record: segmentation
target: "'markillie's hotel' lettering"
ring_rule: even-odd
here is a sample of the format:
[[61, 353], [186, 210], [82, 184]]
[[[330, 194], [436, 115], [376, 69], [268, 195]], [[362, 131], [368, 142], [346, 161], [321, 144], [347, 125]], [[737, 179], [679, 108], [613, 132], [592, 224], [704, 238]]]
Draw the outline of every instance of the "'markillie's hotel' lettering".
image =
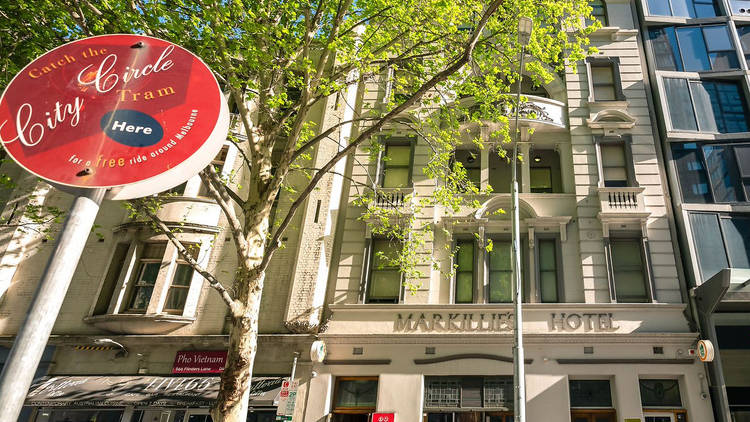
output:
[[395, 322], [395, 331], [440, 331], [453, 332], [460, 331], [464, 332], [473, 331], [484, 331], [489, 332], [508, 331], [512, 330], [514, 316], [510, 313], [494, 313], [486, 314], [482, 313], [478, 314], [470, 313], [449, 313], [445, 316], [439, 313], [427, 314], [422, 313], [416, 316], [413, 314], [409, 314], [405, 317], [399, 313]]
[[[394, 330], [399, 332], [509, 332], [513, 330], [514, 315], [509, 312], [504, 313], [442, 313], [420, 314], [410, 313], [405, 315], [398, 313], [394, 323]], [[613, 313], [551, 313], [547, 322], [549, 331], [556, 332], [613, 332], [620, 328], [614, 324]]]

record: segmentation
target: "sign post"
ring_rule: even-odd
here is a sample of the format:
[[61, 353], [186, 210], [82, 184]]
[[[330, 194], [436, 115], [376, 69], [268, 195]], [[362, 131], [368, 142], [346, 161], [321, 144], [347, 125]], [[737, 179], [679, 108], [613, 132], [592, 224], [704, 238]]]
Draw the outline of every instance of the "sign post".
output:
[[181, 47], [160, 39], [138, 35], [106, 35], [74, 41], [49, 51], [28, 65], [13, 78], [0, 99], [0, 142], [17, 164], [60, 189], [76, 196], [28, 311], [0, 377], [0, 406], [4, 419], [16, 421], [37, 367], [103, 199], [130, 199], [154, 194], [180, 184], [207, 166], [219, 151], [228, 132], [229, 116], [226, 102], [210, 69], [197, 57]]

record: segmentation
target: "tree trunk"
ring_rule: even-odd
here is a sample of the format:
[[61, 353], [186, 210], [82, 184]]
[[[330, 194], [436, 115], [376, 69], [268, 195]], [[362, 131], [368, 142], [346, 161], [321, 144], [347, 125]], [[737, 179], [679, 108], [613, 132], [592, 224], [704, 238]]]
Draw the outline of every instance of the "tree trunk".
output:
[[262, 288], [265, 274], [246, 273], [238, 275], [238, 285], [246, 286], [246, 297], [241, 298], [245, 306], [242, 316], [232, 316], [228, 354], [225, 368], [221, 376], [221, 385], [217, 400], [211, 411], [213, 422], [245, 422], [246, 418], [254, 361], [257, 349], [258, 322]]

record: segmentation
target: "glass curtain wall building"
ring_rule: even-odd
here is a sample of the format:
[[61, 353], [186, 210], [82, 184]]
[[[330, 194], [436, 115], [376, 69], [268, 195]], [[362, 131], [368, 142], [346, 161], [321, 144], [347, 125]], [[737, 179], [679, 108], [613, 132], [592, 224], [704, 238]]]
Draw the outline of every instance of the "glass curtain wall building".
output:
[[[748, 53], [750, 49], [750, 1], [730, 0], [636, 0], [648, 67], [649, 81], [654, 100], [674, 209], [679, 230], [684, 264], [695, 305], [694, 316], [702, 338], [712, 340], [717, 349], [716, 360], [707, 365], [711, 396], [716, 420], [739, 422], [750, 421], [750, 369], [743, 362], [750, 352], [750, 289], [747, 282], [750, 277], [750, 136], [748, 106]], [[710, 307], [710, 294], [717, 300], [715, 310]]]

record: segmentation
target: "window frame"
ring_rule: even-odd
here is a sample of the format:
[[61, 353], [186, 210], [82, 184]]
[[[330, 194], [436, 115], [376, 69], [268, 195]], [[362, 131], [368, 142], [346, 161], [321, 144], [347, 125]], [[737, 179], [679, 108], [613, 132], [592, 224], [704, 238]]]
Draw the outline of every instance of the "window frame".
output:
[[[610, 378], [577, 378], [568, 379], [567, 387], [568, 393], [568, 401], [571, 412], [607, 411], [615, 411], [614, 405], [615, 401], [613, 396], [612, 381]], [[576, 382], [585, 382], [588, 381], [607, 381], [609, 388], [609, 393], [610, 406], [573, 406], [571, 394], [572, 394], [571, 383]]]
[[[658, 78], [659, 86], [662, 95], [662, 106], [665, 111], [664, 116], [666, 121], [668, 119], [667, 131], [678, 132], [703, 133], [717, 135], [734, 134], [738, 134], [750, 132], [750, 107], [748, 107], [748, 96], [742, 81], [737, 79], [714, 79], [702, 78], [690, 75], [686, 76], [679, 76], [675, 73], [671, 73]], [[741, 98], [740, 104], [743, 109], [745, 118], [746, 132], [722, 132], [718, 130], [718, 121], [714, 120], [717, 130], [713, 131], [702, 127], [701, 123], [698, 117], [699, 113], [697, 109], [694, 92], [692, 86], [694, 84], [705, 84], [703, 83], [716, 84], [730, 84], [737, 87], [737, 91]], [[692, 112], [692, 121], [697, 129], [676, 128], [671, 115], [672, 111], [668, 98], [666, 83], [667, 79], [681, 80], [685, 81], [687, 88], [687, 95], [690, 100], [690, 104]], [[686, 72], [696, 74], [696, 72]], [[718, 107], [722, 108], [721, 103]]]
[[[623, 91], [620, 70], [620, 58], [616, 56], [603, 57], [597, 56], [588, 56], [585, 61], [586, 65], [588, 86], [589, 91], [588, 100], [589, 103], [606, 103], [620, 101], [627, 101]], [[611, 66], [613, 74], [613, 85], [615, 97], [613, 100], [596, 100], [595, 95], [594, 86], [601, 86], [605, 85], [609, 86], [609, 84], [600, 84], [594, 82], [592, 67], [603, 67], [605, 66]]]
[[[655, 299], [655, 295], [653, 283], [653, 274], [649, 257], [648, 240], [641, 233], [621, 232], [611, 231], [609, 237], [605, 237], [605, 245], [607, 261], [608, 277], [611, 299], [612, 303], [653, 303]], [[615, 270], [614, 255], [612, 252], [612, 247], [613, 239], [615, 243], [623, 241], [637, 241], [639, 246], [641, 266], [643, 273], [645, 296], [644, 302], [635, 302], [631, 301], [623, 302], [617, 296], [617, 281], [615, 275]]]
[[[656, 66], [656, 71], [706, 73], [713, 72], [725, 72], [738, 71], [742, 70], [742, 66], [738, 50], [729, 27], [728, 23], [707, 23], [705, 24], [681, 26], [669, 25], [651, 28], [649, 30], [662, 30], [667, 40], [667, 43], [675, 65], [675, 69], [660, 69]], [[686, 69], [685, 53], [691, 50], [683, 51], [680, 39], [680, 31], [684, 31], [690, 29], [700, 29], [701, 39], [703, 47], [703, 52], [708, 63], [708, 69]], [[711, 50], [706, 35], [706, 28], [722, 27], [725, 30], [728, 40], [731, 45], [731, 49], [719, 50]], [[710, 54], [725, 53], [730, 52], [734, 54], [737, 66], [724, 69], [716, 67], [712, 61]], [[659, 54], [654, 47], [654, 40], [649, 32], [648, 36], [650, 53], [655, 57]], [[670, 37], [669, 30], [673, 31]], [[671, 45], [673, 40], [676, 45]]]
[[[564, 273], [563, 269], [562, 244], [559, 236], [551, 234], [535, 234], [534, 245], [535, 278], [536, 290], [535, 299], [537, 303], [565, 303], [564, 292]], [[555, 252], [555, 267], [557, 300], [553, 302], [546, 302], [542, 300], [542, 293], [541, 262], [540, 258], [541, 242], [547, 242], [550, 241], [554, 242]]]
[[[452, 245], [453, 256], [452, 261], [452, 267], [453, 273], [450, 300], [451, 304], [474, 304], [479, 303], [480, 297], [478, 293], [479, 275], [479, 265], [481, 248], [478, 247], [476, 240], [466, 236], [460, 236], [453, 240]], [[473, 248], [472, 271], [472, 300], [469, 302], [457, 302], [458, 275], [459, 273], [457, 260], [458, 250], [458, 244], [464, 242], [470, 242]]]
[[[187, 293], [183, 310], [170, 312], [166, 308], [167, 297], [175, 277], [178, 265], [185, 265], [175, 246], [163, 236], [153, 232], [143, 233], [128, 231], [120, 231], [117, 235], [109, 254], [107, 271], [101, 278], [96, 296], [86, 317], [107, 318], [119, 315], [139, 315], [143, 316], [168, 315], [179, 317], [193, 318], [197, 311], [198, 302], [202, 293], [203, 277], [191, 268], [190, 284], [186, 286]], [[145, 309], [136, 309], [131, 307], [137, 281], [143, 271], [141, 267], [144, 246], [150, 243], [158, 243], [167, 244], [163, 253], [159, 258], [147, 258], [148, 263], [156, 263], [160, 265], [148, 302]], [[195, 259], [199, 262], [207, 258], [211, 251], [211, 243], [214, 237], [213, 231], [181, 233], [177, 236], [183, 244], [190, 244], [196, 247]], [[123, 255], [116, 252], [122, 245], [127, 245], [127, 252]], [[106, 312], [101, 312], [105, 299], [107, 302]], [[108, 281], [110, 285], [108, 292]]]
[[[193, 284], [193, 280], [196, 276], [196, 270], [191, 270], [189, 281], [187, 285], [175, 285], [174, 282], [180, 267], [185, 266], [190, 267], [187, 261], [178, 253], [174, 261], [174, 270], [164, 295], [164, 304], [162, 307], [162, 313], [177, 315], [183, 315], [190, 289]], [[185, 303], [182, 304], [182, 308], [167, 308], [167, 304], [174, 289], [185, 290]], [[191, 249], [196, 252], [193, 257], [193, 259], [197, 260], [200, 253], [200, 244], [193, 242], [182, 242], [183, 245], [189, 252]]]
[[364, 273], [365, 275], [365, 279], [362, 287], [361, 298], [361, 303], [366, 304], [401, 304], [404, 300], [404, 275], [398, 267], [387, 267], [390, 268], [395, 268], [399, 270], [399, 291], [398, 295], [393, 302], [381, 301], [371, 301], [370, 297], [370, 293], [373, 277], [374, 266], [375, 260], [375, 252], [374, 243], [377, 241], [391, 241], [398, 242], [395, 240], [389, 239], [385, 237], [367, 237], [365, 255], [367, 259], [362, 265], [366, 265]]
[[[136, 270], [133, 277], [128, 283], [127, 301], [122, 304], [121, 313], [147, 314], [151, 302], [154, 297], [154, 293], [160, 274], [163, 270], [164, 266], [164, 260], [168, 247], [168, 241], [148, 241], [140, 244], [138, 256], [136, 264]], [[151, 293], [146, 304], [145, 308], [142, 309], [133, 307], [133, 303], [136, 299], [138, 290], [145, 287], [151, 287]], [[142, 285], [141, 282], [144, 274], [149, 264], [159, 264], [159, 268], [156, 273], [156, 276], [152, 285]], [[164, 251], [160, 257], [146, 258], [142, 256], [147, 246], [147, 245], [164, 244]]]
[[[377, 172], [377, 176], [376, 180], [377, 184], [377, 189], [409, 189], [413, 188], [413, 169], [414, 163], [415, 147], [417, 140], [415, 136], [399, 136], [397, 137], [384, 137], [380, 139], [381, 147], [378, 155]], [[384, 187], [383, 185], [385, 181], [385, 173], [388, 168], [387, 161], [383, 159], [387, 156], [387, 150], [388, 146], [410, 146], [410, 157], [408, 167], [408, 178], [406, 186], [400, 187]], [[407, 165], [401, 165], [396, 168], [405, 168]]]
[[[602, 27], [608, 27], [609, 23], [607, 7], [605, 0], [593, 0], [588, 3], [592, 8], [592, 17], [596, 18], [602, 25]], [[602, 15], [594, 14], [597, 9], [598, 5], [596, 7], [591, 3], [600, 3], [601, 5], [600, 7], [602, 11]], [[587, 26], [594, 22], [587, 20]], [[604, 19], [600, 19], [600, 15], [602, 18]]]
[[[644, 13], [646, 17], [671, 17], [691, 19], [706, 19], [724, 16], [728, 16], [726, 14], [722, 15], [722, 10], [719, 9], [719, 4], [714, 0], [710, 1], [714, 8], [715, 16], [709, 17], [698, 17], [695, 11], [695, 0], [690, 0], [691, 5], [690, 3], [689, 7], [692, 6], [693, 12], [697, 16], [683, 16], [674, 14], [674, 8], [672, 4], [672, 0], [667, 0], [670, 12], [670, 15], [655, 15], [650, 11], [649, 0], [643, 0], [642, 4]], [[707, 2], [698, 4], [708, 4]]]
[[[336, 376], [335, 379], [334, 387], [331, 405], [331, 414], [369, 414], [375, 412], [377, 407], [379, 384], [379, 376]], [[339, 397], [341, 381], [375, 381], [378, 388], [376, 391], [376, 401], [374, 407], [337, 407], [337, 400]]]
[[625, 158], [625, 169], [627, 177], [627, 187], [638, 187], [639, 185], [636, 179], [635, 174], [634, 163], [632, 149], [632, 136], [629, 134], [623, 134], [625, 135], [613, 136], [594, 135], [594, 142], [596, 146], [597, 167], [599, 179], [598, 183], [598, 187], [602, 188], [606, 187], [605, 185], [603, 160], [602, 145], [622, 145], [624, 150]]
[[[683, 389], [679, 378], [660, 377], [652, 376], [647, 376], [643, 377], [639, 377], [638, 381], [639, 389], [639, 401], [644, 411], [661, 412], [672, 410], [679, 410], [684, 409], [685, 401], [683, 395]], [[671, 381], [675, 382], [678, 392], [680, 403], [678, 406], [672, 405], [666, 405], [662, 406], [654, 405], [643, 405], [643, 395], [641, 394], [642, 382], [644, 381]]]
[[[522, 302], [529, 303], [530, 277], [528, 242], [528, 233], [521, 233], [519, 241], [520, 245], [521, 277], [524, 288]], [[491, 271], [490, 266], [491, 252], [483, 253], [484, 259], [484, 273], [483, 282], [485, 283], [481, 291], [484, 296], [481, 303], [486, 304], [503, 304], [512, 303], [513, 289], [514, 284], [512, 267], [512, 263], [509, 271], [511, 275], [511, 302], [491, 302]], [[510, 233], [493, 233], [485, 235], [485, 238], [492, 241], [494, 251], [494, 244], [497, 242], [510, 243], [511, 251], [511, 259], [512, 257], [512, 241]]]
[[708, 275], [704, 274], [704, 268], [698, 255], [698, 245], [697, 234], [695, 228], [691, 219], [691, 215], [697, 214], [710, 215], [715, 216], [718, 226], [718, 231], [723, 247], [723, 252], [728, 268], [743, 268], [733, 266], [732, 257], [728, 251], [728, 242], [724, 226], [721, 220], [743, 219], [750, 220], [750, 215], [739, 213], [713, 212], [708, 211], [689, 211], [687, 217], [686, 221], [690, 224], [689, 237], [689, 241], [696, 257], [694, 266], [697, 266], [699, 278], [704, 281], [709, 279], [714, 274]]

